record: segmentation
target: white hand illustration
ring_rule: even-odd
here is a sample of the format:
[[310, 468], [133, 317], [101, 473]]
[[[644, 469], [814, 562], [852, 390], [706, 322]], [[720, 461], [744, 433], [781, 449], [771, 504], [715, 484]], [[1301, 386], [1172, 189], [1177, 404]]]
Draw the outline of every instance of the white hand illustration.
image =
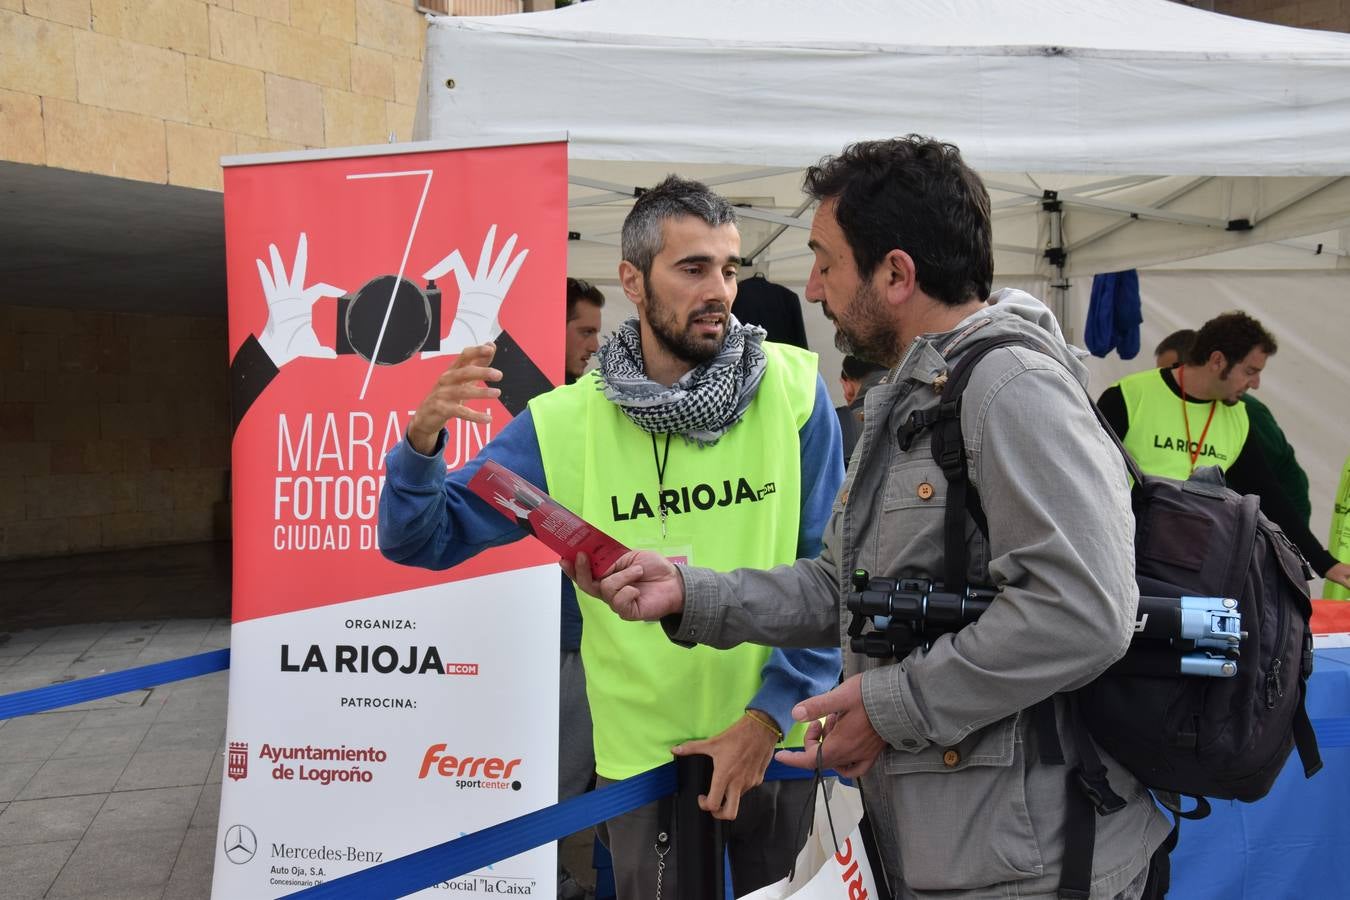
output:
[[275, 244], [269, 244], [271, 272], [261, 259], [255, 259], [269, 310], [268, 321], [258, 341], [278, 368], [299, 357], [335, 358], [335, 350], [321, 345], [313, 328], [312, 307], [319, 297], [340, 297], [344, 290], [323, 282], [304, 288], [307, 263], [307, 235], [302, 232], [299, 238], [291, 276], [287, 277], [284, 264]]
[[465, 348], [493, 340], [501, 331], [498, 315], [502, 304], [529, 251], [524, 249], [512, 259], [511, 255], [518, 239], [515, 233], [506, 240], [494, 262], [493, 249], [497, 227], [494, 223], [487, 232], [476, 272], [471, 275], [459, 251], [455, 250], [425, 273], [424, 278], [433, 280], [453, 271], [459, 290], [459, 299], [455, 317], [448, 334], [442, 339], [438, 350], [422, 352], [422, 358], [458, 354]]

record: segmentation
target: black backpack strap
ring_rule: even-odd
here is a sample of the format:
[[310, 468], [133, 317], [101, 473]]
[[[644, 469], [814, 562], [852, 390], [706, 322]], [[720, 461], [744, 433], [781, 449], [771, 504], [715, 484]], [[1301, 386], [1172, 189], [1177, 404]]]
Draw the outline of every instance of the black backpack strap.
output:
[[1306, 680], [1300, 679], [1298, 686], [1300, 697], [1292, 724], [1295, 745], [1304, 768], [1305, 778], [1310, 778], [1322, 769], [1323, 765], [1314, 730], [1306, 711], [1305, 703], [1306, 697]]
[[944, 523], [944, 587], [947, 592], [961, 593], [967, 586], [969, 554], [965, 539], [965, 518], [969, 513], [983, 533], [987, 533], [987, 521], [975, 489], [968, 481], [960, 416], [963, 392], [975, 367], [986, 354], [999, 347], [1016, 345], [1039, 349], [1030, 339], [1017, 335], [1003, 335], [975, 341], [967, 346], [942, 386], [938, 406], [913, 412], [898, 434], [901, 449], [907, 449], [918, 432], [929, 428], [933, 431], [930, 446], [932, 455], [949, 483]]
[[1077, 707], [1077, 696], [1069, 693], [1066, 697], [1068, 705], [1066, 724], [1078, 756], [1077, 765], [1068, 772], [1068, 788], [1066, 792], [1065, 845], [1058, 895], [1063, 900], [1086, 900], [1090, 895], [1092, 868], [1095, 849], [1095, 824], [1097, 815], [1109, 815], [1125, 807], [1126, 801], [1113, 791], [1108, 781], [1106, 769], [1088, 733], [1083, 719]]

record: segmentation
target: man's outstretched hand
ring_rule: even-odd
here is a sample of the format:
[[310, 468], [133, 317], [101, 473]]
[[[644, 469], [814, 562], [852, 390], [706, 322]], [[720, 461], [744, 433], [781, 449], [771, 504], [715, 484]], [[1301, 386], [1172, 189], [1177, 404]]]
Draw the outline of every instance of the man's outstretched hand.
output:
[[598, 580], [593, 577], [588, 559], [585, 554], [578, 554], [575, 565], [566, 560], [559, 561], [563, 570], [583, 592], [603, 600], [623, 619], [633, 621], [654, 621], [684, 611], [684, 582], [673, 563], [655, 551], [641, 550], [623, 554], [604, 577]]
[[813, 769], [819, 761], [823, 769], [831, 769], [846, 777], [857, 777], [869, 770], [885, 747], [885, 742], [874, 729], [864, 707], [861, 686], [861, 673], [847, 679], [831, 691], [802, 701], [791, 710], [796, 721], [810, 721], [802, 750], [781, 750], [775, 755], [779, 762], [796, 768]]

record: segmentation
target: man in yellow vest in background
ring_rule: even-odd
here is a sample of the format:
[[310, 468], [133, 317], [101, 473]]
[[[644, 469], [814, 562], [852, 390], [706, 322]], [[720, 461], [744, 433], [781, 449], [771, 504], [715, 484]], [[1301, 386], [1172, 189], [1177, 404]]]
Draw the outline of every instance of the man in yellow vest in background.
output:
[[[448, 419], [488, 420], [468, 403], [497, 396], [492, 344], [466, 349], [417, 408], [404, 440], [389, 454], [380, 510], [380, 549], [391, 561], [448, 569], [483, 549], [521, 539], [528, 531], [491, 509], [465, 486], [486, 458], [510, 468], [626, 545], [720, 569], [783, 564], [816, 552], [843, 474], [838, 423], [812, 352], [764, 341], [763, 329], [743, 326], [731, 315], [741, 245], [732, 205], [700, 184], [671, 177], [639, 196], [623, 227], [620, 283], [638, 311], [599, 348], [597, 370], [536, 398], [469, 463], [447, 475], [442, 455]], [[592, 718], [596, 771], [602, 783], [627, 778], [670, 761], [670, 755], [707, 754], [715, 761], [711, 788], [699, 805], [729, 823], [727, 841], [736, 893], [746, 893], [787, 875], [802, 841], [796, 826], [813, 789], [809, 780], [760, 783], [776, 745], [801, 747], [803, 729], [790, 716], [795, 703], [835, 686], [841, 665], [838, 649], [784, 651], [748, 645], [729, 651], [676, 648], [657, 624], [622, 622], [593, 598], [577, 592], [582, 618], [581, 651]], [[666, 897], [684, 897], [675, 881], [677, 841], [661, 842], [671, 830], [656, 802], [602, 825], [599, 833], [611, 850], [620, 900]]]
[[[1331, 531], [1329, 539], [1329, 551], [1338, 558], [1343, 559], [1350, 558], [1350, 457], [1347, 457], [1341, 476], [1333, 509]], [[1331, 599], [1350, 600], [1350, 589], [1344, 586], [1328, 583], [1323, 592], [1324, 597]]]
[[1184, 481], [1199, 466], [1219, 466], [1229, 487], [1240, 493], [1259, 495], [1263, 513], [1282, 528], [1322, 577], [1343, 587], [1350, 587], [1350, 564], [1333, 556], [1318, 541], [1276, 480], [1260, 446], [1252, 439], [1248, 411], [1240, 399], [1248, 390], [1257, 388], [1268, 359], [1278, 348], [1274, 338], [1253, 318], [1239, 311], [1212, 318], [1200, 328], [1181, 365], [1171, 369], [1153, 369], [1125, 377], [1102, 393], [1097, 404], [1143, 472]]

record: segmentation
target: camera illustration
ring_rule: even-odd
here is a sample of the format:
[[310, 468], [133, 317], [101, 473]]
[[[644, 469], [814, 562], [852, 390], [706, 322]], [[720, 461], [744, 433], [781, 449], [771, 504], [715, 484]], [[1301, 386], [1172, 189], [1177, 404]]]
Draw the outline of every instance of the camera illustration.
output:
[[427, 281], [425, 288], [420, 288], [411, 280], [390, 274], [382, 274], [370, 279], [361, 288], [338, 297], [334, 348], [339, 355], [355, 354], [378, 365], [397, 365], [424, 351], [434, 351], [440, 349], [441, 323], [441, 291], [434, 280]]

